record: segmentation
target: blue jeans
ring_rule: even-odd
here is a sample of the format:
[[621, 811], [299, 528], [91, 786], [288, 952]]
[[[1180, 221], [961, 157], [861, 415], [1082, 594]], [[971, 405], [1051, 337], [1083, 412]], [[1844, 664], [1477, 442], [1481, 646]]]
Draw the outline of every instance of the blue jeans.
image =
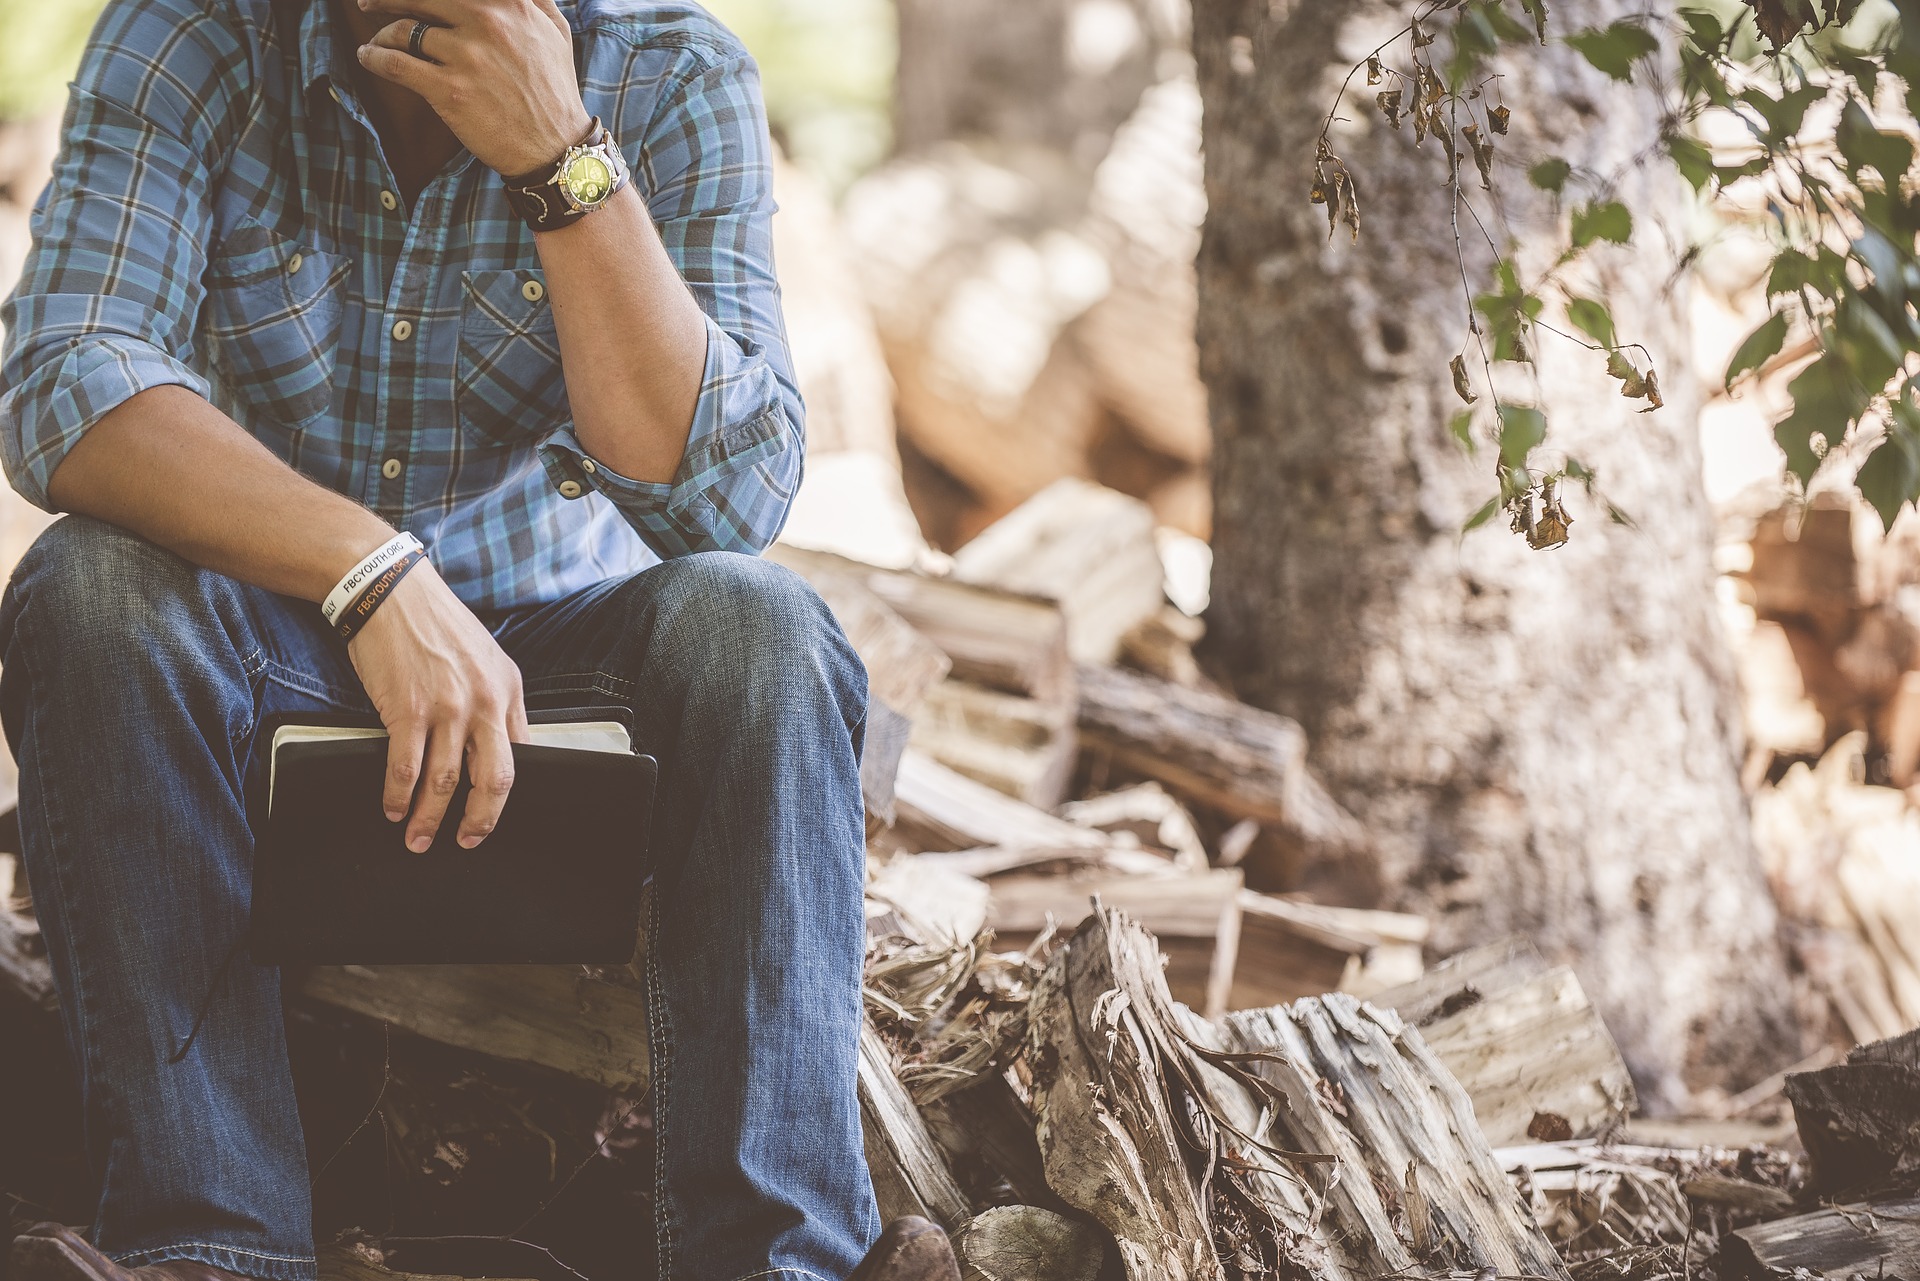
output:
[[[103, 1184], [94, 1242], [125, 1265], [186, 1258], [268, 1281], [311, 1281], [315, 1273], [306, 1155], [287, 1060], [278, 971], [238, 958], [213, 991], [205, 1023], [185, 1060], [169, 1063], [248, 915], [252, 838], [242, 800], [249, 771], [264, 767], [255, 728], [272, 713], [370, 711], [345, 649], [311, 605], [236, 583], [104, 522], [68, 516], [50, 527], [21, 562], [0, 606], [0, 716], [19, 761], [23, 854], [60, 991], [65, 1030], [80, 1077], [90, 1159]], [[753, 556], [704, 552], [486, 622], [523, 673], [528, 709], [620, 705], [633, 709], [636, 745], [661, 763], [651, 845], [656, 916], [648, 958], [656, 1138], [656, 1235], [661, 1281], [840, 1280], [856, 1265], [879, 1231], [856, 1098], [863, 922], [864, 837], [857, 762], [866, 709], [866, 674], [828, 610], [797, 575]]]

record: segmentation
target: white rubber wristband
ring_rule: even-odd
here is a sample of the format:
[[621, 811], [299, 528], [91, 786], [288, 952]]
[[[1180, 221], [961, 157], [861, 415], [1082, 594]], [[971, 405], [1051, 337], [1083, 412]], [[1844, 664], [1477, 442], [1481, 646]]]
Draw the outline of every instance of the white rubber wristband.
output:
[[422, 545], [412, 533], [402, 532], [363, 559], [352, 568], [329, 593], [321, 607], [324, 618], [329, 626], [335, 625], [338, 614], [349, 605], [361, 588], [389, 564], [412, 551], [425, 551]]

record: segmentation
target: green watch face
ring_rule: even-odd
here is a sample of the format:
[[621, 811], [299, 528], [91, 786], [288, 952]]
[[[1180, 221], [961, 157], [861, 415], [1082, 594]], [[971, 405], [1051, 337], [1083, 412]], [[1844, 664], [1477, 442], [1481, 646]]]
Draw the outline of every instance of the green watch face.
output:
[[606, 161], [597, 155], [586, 154], [575, 157], [565, 168], [559, 180], [575, 201], [584, 206], [592, 206], [605, 200], [611, 192], [613, 173]]

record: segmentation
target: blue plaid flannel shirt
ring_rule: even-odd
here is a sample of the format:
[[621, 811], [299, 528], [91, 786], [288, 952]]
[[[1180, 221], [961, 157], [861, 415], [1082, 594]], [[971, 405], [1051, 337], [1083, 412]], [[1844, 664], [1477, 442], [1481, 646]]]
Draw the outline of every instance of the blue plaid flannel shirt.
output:
[[559, 0], [571, 24], [585, 103], [617, 136], [668, 251], [708, 318], [705, 372], [686, 453], [670, 485], [625, 479], [587, 457], [573, 432], [556, 333], [532, 235], [507, 206], [499, 178], [462, 150], [408, 210], [356, 90], [353, 39], [325, 0], [109, 0], [74, 83], [53, 179], [34, 210], [34, 244], [18, 287], [0, 308], [0, 458], [14, 487], [49, 509], [48, 480], [70, 447], [103, 415], [144, 388], [177, 383], [207, 397], [293, 467], [421, 537], [441, 574], [471, 607], [490, 610], [543, 602], [673, 556], [713, 549], [758, 552], [778, 533], [802, 471], [803, 409], [791, 372], [770, 249], [770, 152], [755, 66], [735, 38], [697, 6], [672, 0]]

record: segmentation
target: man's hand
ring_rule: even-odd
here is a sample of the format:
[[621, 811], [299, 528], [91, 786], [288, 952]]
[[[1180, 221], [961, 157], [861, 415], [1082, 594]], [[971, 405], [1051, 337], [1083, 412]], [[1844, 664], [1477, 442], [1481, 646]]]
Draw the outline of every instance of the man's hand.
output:
[[349, 643], [349, 655], [391, 738], [382, 806], [391, 821], [409, 818], [406, 836], [408, 848], [420, 853], [430, 846], [459, 781], [464, 757], [472, 784], [457, 839], [465, 849], [478, 845], [497, 823], [513, 781], [514, 767], [509, 742], [527, 740], [520, 672], [482, 624], [425, 563], [411, 571]]
[[[503, 176], [516, 177], [558, 160], [566, 149], [583, 141], [591, 124], [575, 76], [570, 27], [553, 0], [348, 0], [372, 14], [394, 16], [359, 53], [367, 70], [424, 98], [471, 154]], [[425, 34], [419, 59], [408, 53], [409, 38], [418, 19], [435, 25]]]

